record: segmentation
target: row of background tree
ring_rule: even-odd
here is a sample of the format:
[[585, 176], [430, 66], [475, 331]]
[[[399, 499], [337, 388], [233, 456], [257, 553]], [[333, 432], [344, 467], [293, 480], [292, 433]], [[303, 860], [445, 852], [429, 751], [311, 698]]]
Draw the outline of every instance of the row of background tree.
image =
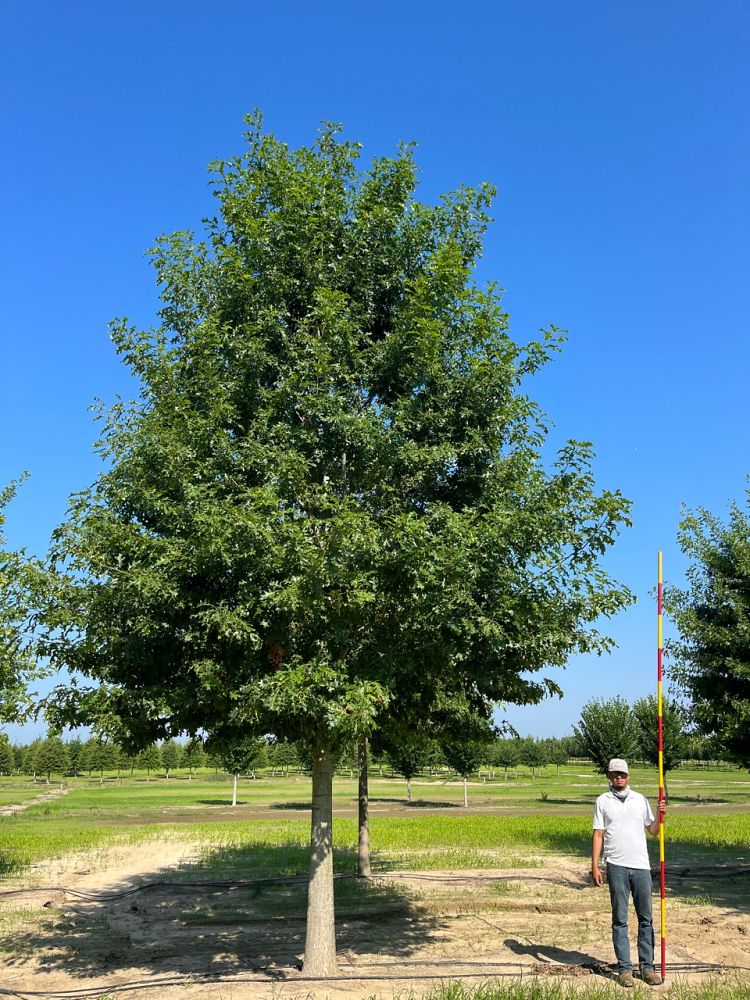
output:
[[[505, 777], [520, 765], [530, 770], [532, 778], [540, 767], [565, 765], [572, 760], [589, 761], [602, 772], [611, 756], [621, 756], [631, 761], [655, 764], [658, 760], [656, 743], [657, 705], [655, 697], [638, 699], [632, 706], [625, 699], [592, 700], [585, 706], [572, 735], [559, 738], [505, 737], [483, 740], [453, 740], [446, 742], [430, 739], [401, 743], [372, 754], [372, 767], [382, 775], [398, 773], [408, 780], [421, 773], [436, 774], [447, 769], [465, 777], [485, 769], [492, 778], [501, 770]], [[41, 776], [143, 771], [169, 775], [176, 770], [187, 771], [190, 778], [197, 769], [209, 767], [232, 774], [255, 775], [259, 769], [270, 770], [272, 774], [309, 773], [311, 764], [306, 746], [286, 741], [247, 739], [219, 750], [205, 748], [200, 738], [181, 743], [173, 740], [151, 745], [133, 755], [112, 741], [96, 739], [65, 741], [51, 734], [28, 745], [12, 745], [0, 735], [0, 773]], [[712, 762], [723, 758], [714, 740], [688, 730], [685, 711], [675, 702], [663, 700], [664, 767], [668, 772], [684, 762]], [[357, 768], [356, 746], [342, 751], [337, 762], [339, 772], [355, 775]]]

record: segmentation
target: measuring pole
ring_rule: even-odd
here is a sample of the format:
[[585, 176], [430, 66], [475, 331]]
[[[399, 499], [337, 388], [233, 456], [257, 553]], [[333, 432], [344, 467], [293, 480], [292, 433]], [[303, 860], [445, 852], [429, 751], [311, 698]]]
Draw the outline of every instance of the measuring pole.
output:
[[[663, 653], [662, 642], [663, 594], [662, 551], [658, 555], [658, 585], [657, 594], [658, 642], [657, 660], [658, 678], [658, 759], [659, 781], [659, 801], [663, 800], [665, 796], [663, 758]], [[661, 914], [660, 926], [661, 930], [661, 973], [663, 979], [666, 974], [666, 900], [664, 830], [664, 813], [659, 810], [659, 844], [660, 866]]]

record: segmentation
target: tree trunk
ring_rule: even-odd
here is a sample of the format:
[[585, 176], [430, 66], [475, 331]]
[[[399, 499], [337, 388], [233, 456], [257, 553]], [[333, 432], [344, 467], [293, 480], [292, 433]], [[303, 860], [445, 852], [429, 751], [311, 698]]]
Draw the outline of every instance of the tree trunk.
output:
[[313, 753], [312, 786], [312, 815], [310, 873], [308, 895], [306, 937], [303, 969], [307, 976], [333, 976], [337, 974], [333, 880], [332, 795], [333, 761], [330, 747], [315, 747]]
[[233, 796], [232, 805], [234, 808], [237, 804], [237, 794], [238, 778], [238, 774], [233, 774]]
[[464, 800], [464, 807], [468, 807], [467, 781], [466, 776], [463, 776]]
[[407, 803], [411, 803], [411, 779], [407, 777]]
[[368, 750], [367, 739], [363, 738], [358, 745], [358, 765], [359, 787], [358, 810], [358, 876], [363, 877], [370, 877], [371, 871], [369, 833], [369, 818], [368, 814], [369, 806], [368, 783]]

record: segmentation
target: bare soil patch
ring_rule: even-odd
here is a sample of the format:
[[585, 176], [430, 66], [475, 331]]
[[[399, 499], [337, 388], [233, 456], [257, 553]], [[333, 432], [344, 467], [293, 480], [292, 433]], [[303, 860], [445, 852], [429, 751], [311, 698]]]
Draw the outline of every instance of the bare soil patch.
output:
[[[304, 942], [304, 883], [285, 881], [216, 885], [200, 884], [199, 847], [175, 840], [165, 840], [45, 865], [13, 895], [0, 897], [4, 989], [18, 992], [83, 991], [92, 997], [123, 989], [129, 998], [244, 1000], [251, 997], [388, 997], [410, 987], [419, 993], [442, 979], [462, 979], [471, 984], [494, 977], [549, 976], [590, 984], [593, 977], [606, 975], [612, 958], [608, 890], [593, 888], [583, 859], [540, 854], [543, 867], [383, 874], [366, 884], [352, 880], [338, 881], [337, 928], [340, 976], [335, 980], [311, 983], [298, 970]], [[750, 868], [741, 866], [731, 871], [707, 867], [673, 873], [668, 910], [668, 959], [670, 975], [695, 979], [740, 968], [750, 984]], [[163, 883], [192, 879], [190, 886]]]

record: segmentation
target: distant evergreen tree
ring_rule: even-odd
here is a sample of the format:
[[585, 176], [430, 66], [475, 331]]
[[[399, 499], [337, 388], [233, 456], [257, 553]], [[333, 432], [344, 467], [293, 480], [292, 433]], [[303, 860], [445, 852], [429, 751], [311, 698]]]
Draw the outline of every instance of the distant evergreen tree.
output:
[[171, 771], [175, 769], [179, 763], [181, 755], [181, 749], [177, 743], [173, 740], [168, 740], [163, 743], [161, 747], [161, 753], [162, 765], [165, 771], [165, 776], [168, 780]]
[[206, 754], [203, 746], [203, 742], [199, 737], [194, 737], [189, 740], [185, 746], [181, 748], [181, 754], [179, 766], [183, 768], [187, 768], [189, 772], [189, 778], [192, 779], [194, 770], [205, 765], [206, 759]]
[[76, 778], [79, 770], [79, 761], [81, 752], [84, 744], [82, 740], [78, 738], [74, 738], [67, 743], [66, 747], [70, 764], [69, 771]]
[[5, 736], [0, 736], [0, 773], [10, 775], [15, 771], [15, 758], [13, 750]]
[[147, 771], [148, 776], [152, 770], [155, 770], [162, 766], [162, 757], [159, 749], [155, 744], [151, 744], [141, 750], [137, 757], [137, 761], [138, 767]]
[[36, 776], [38, 769], [36, 765], [36, 757], [37, 751], [41, 743], [41, 739], [37, 739], [27, 746], [23, 758], [23, 770], [25, 774]]
[[61, 739], [55, 736], [47, 738], [39, 743], [36, 749], [34, 759], [36, 771], [41, 774], [46, 774], [48, 784], [52, 773], [63, 775], [70, 769], [70, 760], [65, 745]]

